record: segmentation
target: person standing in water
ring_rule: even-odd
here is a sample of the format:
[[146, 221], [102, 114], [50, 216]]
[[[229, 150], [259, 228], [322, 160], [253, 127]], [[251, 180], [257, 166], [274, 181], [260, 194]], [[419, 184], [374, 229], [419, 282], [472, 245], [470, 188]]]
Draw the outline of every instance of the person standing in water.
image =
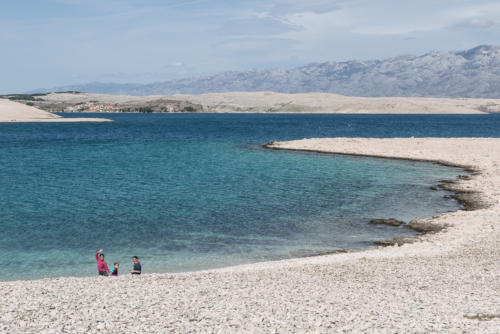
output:
[[141, 265], [137, 256], [133, 256], [133, 270], [130, 271], [131, 274], [135, 274], [137, 275], [141, 274], [142, 269]]
[[104, 258], [103, 249], [101, 249], [95, 253], [95, 257], [97, 262], [97, 268], [99, 276], [109, 276], [110, 272], [109, 268], [108, 268], [107, 264], [104, 260]]

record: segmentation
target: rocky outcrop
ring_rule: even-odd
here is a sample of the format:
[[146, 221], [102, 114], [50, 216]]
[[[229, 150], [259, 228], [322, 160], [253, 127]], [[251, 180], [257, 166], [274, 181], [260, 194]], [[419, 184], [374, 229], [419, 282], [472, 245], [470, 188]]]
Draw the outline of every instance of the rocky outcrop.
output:
[[437, 224], [432, 219], [420, 218], [416, 218], [406, 225], [405, 226], [417, 232], [422, 233], [434, 233], [438, 232], [442, 230], [447, 227], [445, 225]]
[[465, 210], [469, 211], [486, 208], [489, 206], [489, 203], [486, 203], [479, 192], [473, 191], [464, 190], [456, 185], [456, 182], [449, 182], [445, 183], [440, 183], [439, 186], [442, 189], [448, 191], [453, 192], [453, 194], [448, 196], [456, 200], [461, 204], [462, 204]]

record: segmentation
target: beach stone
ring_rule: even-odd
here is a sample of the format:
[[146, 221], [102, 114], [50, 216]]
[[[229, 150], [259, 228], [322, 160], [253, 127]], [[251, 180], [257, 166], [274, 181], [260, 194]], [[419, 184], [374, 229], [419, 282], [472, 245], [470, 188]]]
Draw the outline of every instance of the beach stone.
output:
[[389, 239], [383, 240], [374, 241], [374, 244], [380, 246], [386, 247], [391, 246], [401, 246], [405, 244], [409, 244], [414, 243], [418, 241], [418, 238], [413, 236], [409, 236], [405, 237], [397, 237]]
[[411, 220], [409, 224], [405, 225], [407, 227], [417, 232], [424, 233], [435, 233], [440, 231], [444, 229], [446, 226], [442, 224], [438, 224], [433, 221], [426, 219], [416, 218], [418, 219]]

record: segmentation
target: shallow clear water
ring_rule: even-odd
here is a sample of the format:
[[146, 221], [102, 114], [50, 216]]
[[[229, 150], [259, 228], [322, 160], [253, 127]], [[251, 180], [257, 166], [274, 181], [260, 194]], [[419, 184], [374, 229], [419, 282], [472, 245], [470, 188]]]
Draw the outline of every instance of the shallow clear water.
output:
[[200, 269], [307, 255], [347, 248], [354, 249], [370, 246], [375, 241], [413, 232], [406, 229], [367, 224], [370, 219], [393, 217], [406, 220], [459, 208], [458, 202], [444, 198], [445, 192], [429, 190], [429, 186], [443, 179], [454, 179], [462, 170], [428, 163], [279, 151], [263, 150], [258, 145], [269, 141], [297, 139], [307, 137], [360, 136], [369, 137], [420, 136], [478, 136], [479, 128], [483, 136], [499, 136], [500, 118], [495, 115], [476, 116], [230, 115], [148, 115], [126, 114], [101, 116], [116, 119], [114, 123], [36, 124], [0, 124], [0, 251], [3, 261], [0, 280], [69, 275], [95, 275], [93, 252], [104, 247], [107, 263], [120, 262], [122, 274], [130, 269], [131, 255], [141, 256], [144, 272], [168, 272]]

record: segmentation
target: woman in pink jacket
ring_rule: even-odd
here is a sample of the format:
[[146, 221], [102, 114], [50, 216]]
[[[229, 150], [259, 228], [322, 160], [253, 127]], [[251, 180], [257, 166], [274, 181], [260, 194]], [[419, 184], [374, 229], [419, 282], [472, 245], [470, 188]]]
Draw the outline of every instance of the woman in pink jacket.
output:
[[95, 257], [97, 261], [97, 269], [100, 276], [109, 276], [110, 272], [110, 271], [105, 261], [104, 260], [104, 254], [102, 253], [103, 249], [101, 249], [95, 253]]

